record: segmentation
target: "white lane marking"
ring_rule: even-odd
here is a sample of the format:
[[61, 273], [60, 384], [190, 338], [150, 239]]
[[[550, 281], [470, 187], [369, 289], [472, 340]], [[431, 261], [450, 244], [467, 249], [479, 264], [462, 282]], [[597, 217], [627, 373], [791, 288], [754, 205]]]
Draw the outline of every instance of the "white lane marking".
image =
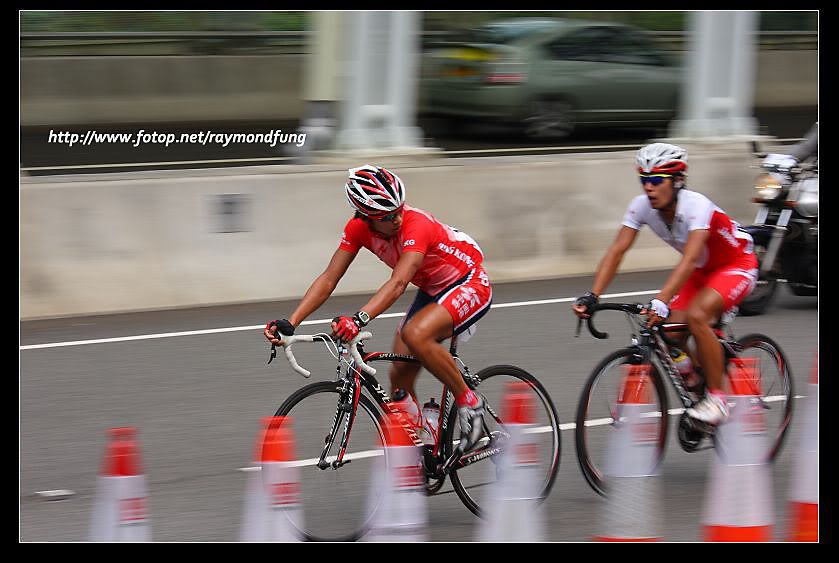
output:
[[[359, 459], [378, 456], [382, 455], [382, 450], [369, 450], [346, 455], [344, 459]], [[606, 418], [594, 419], [585, 422], [585, 427], [598, 426], [602, 426], [612, 424], [613, 419], [607, 416]], [[551, 432], [551, 426], [539, 426], [533, 428], [527, 429], [523, 432], [530, 434], [538, 434]], [[318, 458], [309, 459], [293, 462], [293, 466], [303, 467], [317, 464]], [[572, 430], [576, 428], [576, 423], [566, 423], [558, 425], [561, 431]], [[258, 466], [245, 467], [238, 468], [238, 471], [246, 472], [259, 471], [262, 469]], [[776, 402], [784, 400], [785, 396], [770, 396], [763, 399], [767, 402]], [[684, 412], [684, 408], [668, 409], [668, 414], [672, 416], [676, 415], [680, 415]], [[648, 413], [647, 416], [660, 417], [660, 412]], [[806, 396], [800, 395], [795, 395], [794, 399], [806, 398]], [[334, 456], [326, 458], [330, 462], [337, 458]]]
[[[263, 329], [264, 325], [245, 326], [154, 334], [74, 341], [39, 344], [19, 346], [21, 351], [28, 350], [110, 343], [166, 338], [212, 334]], [[494, 304], [491, 308], [504, 308], [570, 302], [574, 301], [576, 297]], [[657, 289], [644, 291], [601, 295], [601, 299], [614, 298], [620, 298], [653, 294], [659, 293]], [[329, 324], [332, 319], [302, 321], [301, 325], [308, 325]], [[378, 315], [378, 319], [385, 318], [404, 317], [406, 312]]]
[[48, 490], [46, 491], [38, 491], [34, 493], [37, 496], [42, 498], [46, 500], [63, 500], [71, 496], [75, 495], [75, 492], [71, 490]]

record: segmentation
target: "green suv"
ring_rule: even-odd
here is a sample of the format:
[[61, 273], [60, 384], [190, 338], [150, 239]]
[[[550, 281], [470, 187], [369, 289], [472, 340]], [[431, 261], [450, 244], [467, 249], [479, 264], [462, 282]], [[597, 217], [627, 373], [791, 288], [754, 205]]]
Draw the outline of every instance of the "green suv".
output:
[[424, 58], [420, 111], [456, 123], [479, 120], [515, 123], [530, 138], [561, 138], [569, 135], [578, 125], [641, 126], [662, 126], [675, 117], [682, 75], [679, 63], [657, 48], [655, 39], [641, 30], [621, 24], [577, 20], [521, 18], [494, 22], [471, 31], [466, 41], [431, 51]]

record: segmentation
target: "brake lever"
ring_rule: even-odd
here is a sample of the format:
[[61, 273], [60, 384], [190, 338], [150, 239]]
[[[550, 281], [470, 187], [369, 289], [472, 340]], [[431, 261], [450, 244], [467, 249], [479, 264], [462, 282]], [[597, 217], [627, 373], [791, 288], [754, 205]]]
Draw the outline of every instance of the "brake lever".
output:
[[276, 345], [272, 344], [271, 348], [271, 352], [267, 364], [270, 364], [276, 357]]
[[579, 337], [581, 332], [581, 328], [583, 323], [583, 319], [578, 317], [578, 321], [576, 329], [575, 337]]

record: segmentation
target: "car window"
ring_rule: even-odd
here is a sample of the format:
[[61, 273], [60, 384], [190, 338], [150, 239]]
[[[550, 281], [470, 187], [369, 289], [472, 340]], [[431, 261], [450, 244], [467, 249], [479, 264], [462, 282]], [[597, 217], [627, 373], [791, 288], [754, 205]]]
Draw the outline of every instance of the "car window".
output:
[[610, 28], [598, 27], [592, 27], [579, 30], [548, 44], [547, 49], [551, 58], [561, 60], [596, 61], [601, 60], [614, 33]]
[[548, 31], [557, 27], [556, 22], [548, 21], [519, 21], [517, 22], [510, 22], [490, 24], [484, 26], [467, 32], [467, 40], [471, 42], [489, 43], [496, 44], [508, 44], [528, 36]]
[[667, 64], [667, 58], [651, 45], [652, 39], [630, 30], [620, 30], [612, 36], [608, 44], [604, 46], [603, 61], [624, 64], [656, 65], [662, 66]]
[[668, 64], [668, 58], [653, 46], [650, 38], [628, 29], [609, 27], [587, 27], [549, 43], [546, 47], [550, 57], [557, 60], [571, 60], [628, 64], [655, 65], [663, 66]]

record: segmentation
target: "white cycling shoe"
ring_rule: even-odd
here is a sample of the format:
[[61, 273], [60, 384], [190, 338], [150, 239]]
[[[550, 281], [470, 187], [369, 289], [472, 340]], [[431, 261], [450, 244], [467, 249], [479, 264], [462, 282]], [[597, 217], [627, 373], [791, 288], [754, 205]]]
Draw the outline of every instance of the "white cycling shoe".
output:
[[458, 408], [458, 414], [461, 430], [461, 436], [459, 448], [463, 452], [470, 450], [476, 445], [482, 436], [483, 432], [483, 419], [486, 413], [485, 404], [483, 398], [478, 395], [478, 402], [474, 407], [464, 406]]
[[710, 425], [718, 425], [729, 417], [729, 408], [725, 396], [721, 396], [713, 393], [706, 393], [705, 397], [692, 407], [685, 410], [687, 415], [695, 419]]

